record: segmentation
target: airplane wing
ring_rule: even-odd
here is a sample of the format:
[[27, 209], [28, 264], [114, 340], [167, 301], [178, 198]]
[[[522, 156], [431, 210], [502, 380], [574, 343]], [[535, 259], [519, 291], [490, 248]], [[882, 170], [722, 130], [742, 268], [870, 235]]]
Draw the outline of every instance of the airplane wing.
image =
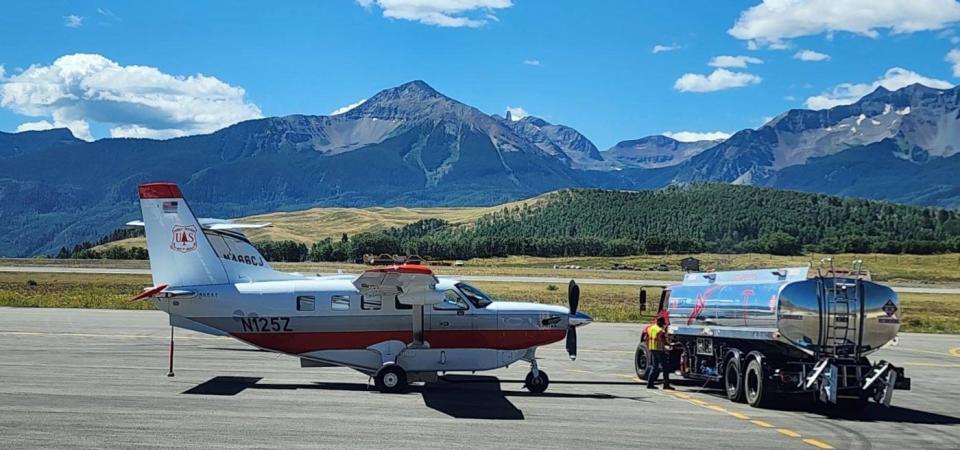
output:
[[421, 265], [397, 265], [387, 267], [367, 270], [353, 281], [354, 286], [365, 296], [397, 297], [398, 301], [404, 304], [417, 305], [429, 305], [443, 302], [443, 296], [434, 289], [438, 281], [429, 267]]

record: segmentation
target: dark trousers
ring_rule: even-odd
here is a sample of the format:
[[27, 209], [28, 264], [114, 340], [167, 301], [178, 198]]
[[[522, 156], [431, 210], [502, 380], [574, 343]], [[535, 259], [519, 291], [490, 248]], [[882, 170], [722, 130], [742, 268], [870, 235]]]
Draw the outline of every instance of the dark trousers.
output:
[[663, 351], [650, 351], [651, 359], [648, 363], [647, 387], [653, 387], [656, 379], [662, 371], [663, 375], [663, 384], [665, 387], [670, 385], [669, 376], [669, 357], [667, 352]]

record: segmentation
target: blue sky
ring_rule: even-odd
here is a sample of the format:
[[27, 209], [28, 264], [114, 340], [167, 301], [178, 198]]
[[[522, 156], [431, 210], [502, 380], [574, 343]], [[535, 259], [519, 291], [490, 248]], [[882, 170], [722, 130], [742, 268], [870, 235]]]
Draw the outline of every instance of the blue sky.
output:
[[[682, 1], [386, 0], [329, 0], [312, 2], [205, 1], [201, 2], [21, 2], [3, 5], [0, 24], [0, 131], [66, 126], [89, 139], [116, 136], [166, 137], [207, 132], [245, 118], [294, 114], [326, 114], [387, 88], [415, 79], [423, 79], [439, 91], [489, 113], [503, 114], [507, 107], [517, 107], [552, 122], [574, 126], [604, 150], [621, 140], [668, 132], [732, 132], [761, 125], [764, 120], [791, 108], [824, 107], [851, 101], [880, 84], [893, 88], [915, 80], [943, 88], [957, 83], [960, 41], [960, 6], [953, 0], [854, 0]], [[654, 53], [655, 46], [671, 47]]]

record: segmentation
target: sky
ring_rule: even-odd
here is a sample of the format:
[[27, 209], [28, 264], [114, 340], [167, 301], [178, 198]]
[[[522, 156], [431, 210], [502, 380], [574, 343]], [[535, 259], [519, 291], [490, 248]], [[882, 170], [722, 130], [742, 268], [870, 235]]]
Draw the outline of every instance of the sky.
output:
[[86, 140], [114, 137], [164, 138], [210, 132], [243, 120], [268, 116], [339, 113], [381, 90], [420, 78], [442, 93], [491, 114], [533, 115], [576, 128], [603, 150], [621, 141], [662, 133], [683, 140], [722, 137], [745, 128], [753, 128], [791, 108], [821, 109], [852, 102], [879, 86], [895, 89], [916, 82], [939, 88], [952, 87], [960, 77], [960, 3], [954, 0], [576, 1], [554, 0], [325, 0], [291, 2], [215, 1], [192, 2], [64, 1], [7, 2], [0, 17], [0, 132], [66, 127]]

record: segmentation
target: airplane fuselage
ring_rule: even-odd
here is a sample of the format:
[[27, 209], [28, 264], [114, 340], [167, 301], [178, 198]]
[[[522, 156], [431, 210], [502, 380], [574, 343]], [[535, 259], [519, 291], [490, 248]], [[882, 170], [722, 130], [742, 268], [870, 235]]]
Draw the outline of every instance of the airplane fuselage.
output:
[[[158, 309], [168, 312], [174, 325], [212, 334], [228, 335], [263, 349], [292, 355], [322, 363], [347, 366], [365, 372], [375, 372], [383, 363], [381, 355], [388, 343], [397, 343], [407, 347], [414, 342], [413, 323], [414, 308], [394, 298], [362, 296], [352, 283], [354, 276], [337, 276], [288, 280], [170, 288], [187, 294], [175, 297], [153, 299]], [[528, 350], [565, 339], [568, 326], [568, 309], [560, 306], [498, 301], [486, 304], [475, 296], [476, 289], [455, 280], [442, 278], [435, 288], [446, 299], [441, 303], [424, 308], [422, 340], [426, 348], [420, 348], [418, 361], [407, 361], [408, 371], [487, 370], [505, 366], [523, 358]]]

